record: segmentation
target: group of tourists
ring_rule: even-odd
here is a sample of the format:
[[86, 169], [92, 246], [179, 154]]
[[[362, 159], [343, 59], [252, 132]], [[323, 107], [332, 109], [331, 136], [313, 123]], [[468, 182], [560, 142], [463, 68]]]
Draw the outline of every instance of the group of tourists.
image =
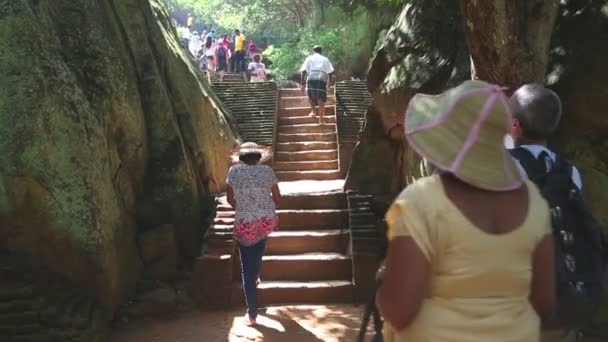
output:
[[[386, 214], [389, 244], [386, 258], [378, 273], [380, 285], [376, 297], [377, 308], [385, 320], [383, 341], [541, 341], [541, 326], [580, 327], [587, 322], [598, 305], [605, 263], [603, 238], [581, 196], [582, 184], [580, 172], [547, 147], [548, 140], [558, 127], [562, 113], [561, 101], [557, 94], [540, 84], [525, 84], [508, 98], [500, 86], [480, 81], [468, 81], [439, 95], [417, 94], [410, 102], [405, 116], [404, 129], [408, 145], [436, 168], [435, 174], [416, 180], [399, 195]], [[270, 157], [270, 150], [248, 142], [235, 152], [235, 162], [227, 175], [228, 201], [236, 210], [234, 235], [239, 244], [247, 309], [244, 320], [247, 325], [255, 326], [257, 313], [256, 287], [267, 236], [278, 227], [276, 207], [281, 197], [274, 171], [262, 163]], [[323, 106], [334, 69], [323, 55], [321, 47], [317, 46], [302, 67], [302, 85], [309, 95], [313, 115], [323, 116]]]
[[193, 29], [193, 17], [189, 16], [187, 27], [178, 27], [178, 32], [183, 45], [197, 60], [200, 68], [212, 72], [218, 73], [220, 82], [223, 80], [225, 73], [230, 72], [240, 73], [243, 72], [249, 72], [251, 82], [262, 82], [267, 80], [268, 71], [262, 61], [261, 53], [255, 41], [251, 40], [247, 42], [246, 37], [239, 29], [234, 30], [233, 35], [230, 36], [226, 34], [218, 35], [214, 29], [200, 33]]

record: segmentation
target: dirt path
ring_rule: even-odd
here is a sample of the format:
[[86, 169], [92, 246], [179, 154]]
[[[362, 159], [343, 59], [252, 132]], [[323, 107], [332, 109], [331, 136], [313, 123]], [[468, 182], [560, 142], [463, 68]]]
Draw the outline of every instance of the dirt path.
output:
[[342, 305], [344, 306], [302, 306], [272, 307], [258, 318], [258, 325], [255, 329], [244, 326], [242, 322], [243, 309], [227, 311], [207, 312], [191, 312], [171, 320], [139, 322], [128, 325], [118, 331], [112, 336], [111, 341], [118, 342], [242, 342], [263, 342], [331, 342], [354, 341], [360, 324], [363, 306]]
[[[110, 340], [114, 342], [266, 342], [351, 342], [355, 341], [362, 315], [363, 307], [350, 305], [335, 305], [331, 306], [294, 306], [272, 307], [258, 317], [258, 327], [250, 328], [243, 325], [242, 320], [244, 309], [226, 311], [204, 312], [192, 311], [170, 320], [163, 320], [139, 322], [132, 323], [115, 332]], [[568, 342], [575, 341], [570, 337], [565, 339], [561, 333], [544, 333], [542, 342]], [[602, 342], [608, 339], [587, 337], [583, 342]]]

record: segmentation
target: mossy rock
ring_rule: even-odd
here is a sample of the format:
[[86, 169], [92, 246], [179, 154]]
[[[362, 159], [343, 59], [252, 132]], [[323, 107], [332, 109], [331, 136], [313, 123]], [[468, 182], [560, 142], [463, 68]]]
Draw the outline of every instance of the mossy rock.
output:
[[232, 120], [211, 91], [207, 82], [178, 41], [163, 0], [73, 0], [31, 1], [0, 1], [0, 102], [0, 250], [24, 255], [29, 267], [44, 269], [63, 278], [86, 297], [97, 303], [106, 321], [133, 290], [142, 268], [135, 238], [137, 231], [164, 224], [174, 224], [182, 260], [198, 255], [210, 193], [222, 190], [229, 163], [228, 155], [238, 139]]

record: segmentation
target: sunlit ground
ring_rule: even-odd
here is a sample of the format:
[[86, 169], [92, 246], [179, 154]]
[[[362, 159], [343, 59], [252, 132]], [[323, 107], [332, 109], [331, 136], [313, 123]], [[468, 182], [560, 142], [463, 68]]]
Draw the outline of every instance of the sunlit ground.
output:
[[244, 309], [210, 312], [194, 312], [171, 320], [159, 321], [137, 322], [130, 325], [118, 332], [110, 340], [120, 342], [168, 341], [175, 342], [235, 342], [248, 341], [294, 342], [321, 341], [325, 342], [354, 341], [357, 334], [361, 320], [363, 306], [336, 305], [334, 306], [300, 306], [272, 307], [258, 317], [258, 325], [254, 328], [245, 327], [242, 320]]
[[341, 192], [343, 189], [345, 181], [341, 179], [342, 180], [327, 180], [323, 181], [307, 180], [297, 181], [283, 182], [279, 182], [279, 186], [281, 193], [285, 195], [289, 194], [302, 193], [312, 193], [319, 192], [317, 193], [330, 192]]

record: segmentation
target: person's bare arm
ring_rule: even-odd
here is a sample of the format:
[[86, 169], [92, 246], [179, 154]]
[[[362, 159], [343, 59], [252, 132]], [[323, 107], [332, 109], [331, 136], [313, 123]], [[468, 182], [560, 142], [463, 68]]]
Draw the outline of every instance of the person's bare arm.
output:
[[536, 247], [533, 255], [532, 270], [532, 276], [531, 291], [529, 300], [537, 313], [539, 317], [543, 318], [552, 313], [555, 305], [555, 283], [554, 244], [552, 235], [546, 235]]
[[278, 206], [280, 202], [281, 198], [281, 195], [280, 190], [278, 184], [276, 184], [271, 188], [272, 196], [273, 200], [276, 206]]
[[227, 200], [230, 205], [234, 208], [236, 207], [236, 202], [235, 202], [233, 189], [229, 184], [227, 187]]
[[411, 237], [397, 237], [389, 243], [387, 255], [384, 263], [385, 269], [380, 276], [382, 280], [382, 284], [377, 294], [377, 305], [383, 317], [398, 331], [404, 329], [413, 322], [417, 315], [427, 294], [429, 283], [430, 267], [424, 255]]

